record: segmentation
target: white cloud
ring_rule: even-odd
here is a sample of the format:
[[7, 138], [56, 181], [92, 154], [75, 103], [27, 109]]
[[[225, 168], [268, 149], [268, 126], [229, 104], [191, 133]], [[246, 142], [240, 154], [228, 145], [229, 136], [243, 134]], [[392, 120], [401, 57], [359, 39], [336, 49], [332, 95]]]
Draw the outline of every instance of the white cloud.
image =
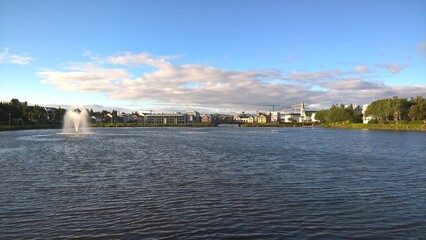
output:
[[327, 71], [315, 72], [300, 72], [294, 71], [289, 73], [288, 79], [293, 80], [324, 80], [336, 77], [337, 76], [344, 74], [344, 72], [337, 70], [325, 70]]
[[0, 63], [4, 63], [2, 62], [8, 63], [24, 65], [28, 64], [35, 59], [25, 55], [11, 54], [10, 55], [9, 50], [10, 49], [6, 48], [0, 54]]
[[[243, 109], [255, 109], [262, 110], [261, 106], [271, 104], [290, 105], [303, 99], [307, 102], [324, 106], [342, 102], [367, 103], [371, 101], [371, 94], [374, 89], [377, 98], [381, 97], [426, 95], [426, 85], [413, 87], [405, 86], [387, 86], [380, 82], [373, 82], [360, 78], [351, 78], [347, 76], [355, 72], [362, 73], [368, 73], [372, 70], [367, 66], [361, 65], [355, 66], [355, 70], [347, 72], [335, 69], [313, 72], [307, 72], [293, 71], [287, 74], [274, 70], [250, 70], [246, 71], [226, 70], [198, 64], [189, 64], [177, 65], [170, 62], [171, 56], [153, 56], [148, 53], [134, 53], [126, 53], [107, 57], [100, 61], [72, 64], [65, 69], [57, 70], [44, 70], [39, 72], [43, 83], [52, 85], [57, 88], [74, 91], [95, 92], [105, 93], [112, 99], [130, 99], [145, 102], [155, 102], [160, 103], [157, 107], [165, 110], [174, 109], [179, 109], [183, 106], [197, 109], [223, 109], [239, 111]], [[150, 66], [149, 71], [134, 77], [126, 67], [139, 68], [148, 71], [146, 66]], [[115, 68], [105, 66], [113, 65]]]
[[68, 71], [43, 70], [37, 73], [44, 79], [41, 83], [48, 83], [60, 89], [75, 91], [94, 92], [109, 92], [113, 88], [120, 85], [125, 80], [133, 76], [123, 69], [102, 68], [90, 63], [85, 64], [77, 64], [67, 67]]
[[356, 65], [355, 69], [354, 70], [355, 73], [360, 74], [370, 73], [371, 71], [370, 67], [369, 67], [365, 65]]
[[354, 91], [361, 90], [365, 90], [380, 89], [385, 87], [386, 86], [382, 83], [367, 81], [360, 79], [355, 79], [350, 78], [346, 79], [339, 79], [339, 80], [323, 84], [321, 86], [329, 89], [338, 90], [349, 90]]
[[138, 66], [145, 65], [155, 67], [165, 67], [170, 64], [165, 60], [175, 57], [171, 56], [167, 56], [155, 57], [148, 53], [144, 53], [134, 54], [127, 52], [123, 54], [118, 56], [113, 56], [107, 57], [107, 61], [112, 64], [130, 66]]
[[30, 57], [23, 56], [19, 55], [10, 55], [9, 58], [10, 63], [20, 64], [22, 65], [29, 64], [33, 59]]
[[86, 50], [84, 50], [82, 56], [89, 58], [93, 61], [92, 62], [99, 64], [101, 64], [104, 62], [104, 58], [103, 60], [102, 58], [95, 55], [90, 51]]
[[6, 58], [8, 53], [8, 49], [7, 48], [2, 52], [0, 54], [0, 63], [2, 63]]
[[395, 74], [399, 73], [402, 69], [406, 67], [406, 65], [403, 65], [392, 63], [388, 64], [378, 64], [377, 66], [385, 69], [389, 71], [390, 73]]

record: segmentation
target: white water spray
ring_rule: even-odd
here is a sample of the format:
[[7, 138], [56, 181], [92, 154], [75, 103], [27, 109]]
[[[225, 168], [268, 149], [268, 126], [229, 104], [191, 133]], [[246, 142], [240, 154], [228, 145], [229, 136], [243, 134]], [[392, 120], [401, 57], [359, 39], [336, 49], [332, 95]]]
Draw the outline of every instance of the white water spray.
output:
[[88, 112], [85, 110], [81, 111], [78, 109], [74, 109], [76, 110], [67, 110], [64, 116], [64, 120], [63, 131], [65, 133], [88, 133], [89, 121], [88, 116]]

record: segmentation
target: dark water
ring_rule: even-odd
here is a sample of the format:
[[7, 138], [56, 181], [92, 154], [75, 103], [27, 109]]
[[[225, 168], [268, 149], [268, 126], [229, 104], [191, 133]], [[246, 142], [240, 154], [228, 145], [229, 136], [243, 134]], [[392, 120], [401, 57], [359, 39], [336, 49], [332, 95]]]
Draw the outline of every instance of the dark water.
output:
[[54, 238], [126, 239], [223, 238], [260, 239], [426, 239], [426, 134], [418, 132], [401, 132], [291, 128], [239, 128], [235, 129], [213, 128], [138, 128], [102, 129], [98, 128], [86, 135], [64, 135], [55, 130], [0, 132], [0, 239]]

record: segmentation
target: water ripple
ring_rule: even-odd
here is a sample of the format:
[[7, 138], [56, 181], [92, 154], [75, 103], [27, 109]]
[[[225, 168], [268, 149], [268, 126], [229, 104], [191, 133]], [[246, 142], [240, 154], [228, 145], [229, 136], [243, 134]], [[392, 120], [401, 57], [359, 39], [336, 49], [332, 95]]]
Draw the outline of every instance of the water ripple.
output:
[[[422, 133], [394, 133], [374, 131], [341, 131], [318, 129], [281, 129], [272, 131], [267, 129], [192, 129], [161, 128], [137, 129], [94, 129], [92, 133], [76, 137], [62, 135], [50, 130], [9, 133], [1, 133], [0, 164], [0, 239], [61, 239], [65, 238], [116, 239], [179, 239], [183, 238], [210, 239], [236, 238], [247, 239], [420, 239], [426, 235], [426, 164], [424, 160], [426, 139]], [[414, 146], [401, 148], [397, 143], [410, 138]]]

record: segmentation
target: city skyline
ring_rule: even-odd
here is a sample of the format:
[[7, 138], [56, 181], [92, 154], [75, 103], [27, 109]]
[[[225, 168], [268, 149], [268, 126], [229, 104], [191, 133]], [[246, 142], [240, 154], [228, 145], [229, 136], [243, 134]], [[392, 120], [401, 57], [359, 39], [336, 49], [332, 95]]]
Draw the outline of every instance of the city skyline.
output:
[[380, 98], [426, 96], [426, 1], [253, 1], [81, 1], [6, 1], [0, 3], [0, 101], [9, 101], [14, 98], [34, 104], [75, 106], [88, 105], [143, 111], [152, 109], [157, 112], [183, 111], [218, 112], [269, 111], [271, 104], [286, 108], [303, 100], [315, 108], [329, 108], [332, 104], [345, 103], [365, 104]]

